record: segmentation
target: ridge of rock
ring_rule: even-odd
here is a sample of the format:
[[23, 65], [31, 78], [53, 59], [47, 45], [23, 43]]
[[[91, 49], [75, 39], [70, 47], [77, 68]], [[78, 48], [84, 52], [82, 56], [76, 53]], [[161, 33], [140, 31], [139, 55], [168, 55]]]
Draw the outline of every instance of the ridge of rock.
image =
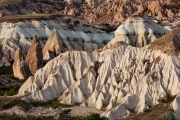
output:
[[169, 55], [173, 55], [177, 56], [180, 55], [180, 29], [176, 29], [178, 30], [175, 30], [171, 32], [156, 40], [150, 44], [149, 49], [156, 50], [160, 50], [164, 53], [168, 54]]
[[111, 44], [113, 44], [119, 41], [123, 41], [130, 45], [136, 47], [134, 46], [141, 47], [147, 45], [152, 42], [158, 38], [162, 37], [165, 34], [169, 32], [168, 30], [157, 24], [150, 20], [144, 19], [146, 18], [138, 17], [132, 17], [128, 19], [119, 26], [115, 32], [115, 36], [117, 36], [109, 42], [108, 45]]
[[[102, 115], [107, 117], [112, 120], [122, 118], [133, 113], [139, 113], [144, 111], [148, 109], [152, 106], [158, 103], [158, 99], [164, 96], [168, 93], [172, 95], [175, 95], [179, 93], [180, 82], [179, 81], [179, 73], [180, 69], [179, 64], [180, 56], [171, 56], [166, 54], [159, 50], [150, 50], [147, 46], [139, 48], [133, 47], [127, 44], [122, 43], [115, 46], [117, 47], [104, 49], [102, 52], [96, 52], [90, 53], [82, 51], [68, 51], [58, 56], [52, 60], [47, 63], [42, 69], [37, 71], [34, 77], [29, 77], [25, 83], [21, 87], [18, 94], [23, 95], [27, 93], [30, 94], [23, 99], [28, 100], [35, 100], [46, 101], [50, 99], [59, 98], [60, 103], [71, 104], [80, 103], [85, 106], [92, 107], [105, 110]], [[179, 114], [178, 107], [173, 107]], [[177, 102], [173, 103], [177, 105]], [[180, 117], [180, 114], [177, 115]]]
[[44, 61], [48, 61], [52, 59], [62, 53], [66, 52], [68, 49], [66, 45], [62, 39], [59, 34], [56, 30], [53, 30], [45, 45], [44, 44], [43, 53], [43, 59]]

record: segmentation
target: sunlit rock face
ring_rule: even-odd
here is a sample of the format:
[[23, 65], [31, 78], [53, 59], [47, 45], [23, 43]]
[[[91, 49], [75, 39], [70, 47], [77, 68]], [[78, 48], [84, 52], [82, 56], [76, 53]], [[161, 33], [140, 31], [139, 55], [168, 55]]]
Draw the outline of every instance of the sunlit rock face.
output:
[[14, 76], [19, 79], [21, 80], [25, 80], [31, 75], [29, 67], [25, 60], [24, 55], [21, 49], [19, 47], [16, 51], [14, 61], [13, 68]]
[[93, 7], [98, 5], [103, 2], [108, 1], [106, 0], [65, 0], [67, 3], [72, 4], [80, 4], [87, 3], [88, 5]]
[[103, 2], [96, 7], [92, 10], [89, 10], [87, 15], [87, 11], [84, 12], [85, 16], [85, 19], [89, 21], [91, 23], [105, 23], [116, 24], [116, 25], [121, 23], [128, 19], [130, 17], [138, 15], [143, 16], [149, 16], [153, 19], [160, 20], [164, 18], [167, 18], [167, 21], [171, 22], [171, 18], [177, 19], [178, 15], [179, 17], [179, 12], [180, 6], [176, 0], [177, 3], [173, 3], [173, 0], [130, 0], [106, 0], [106, 2]]
[[38, 40], [37, 36], [35, 36], [32, 41], [30, 46], [25, 60], [29, 66], [30, 70], [32, 75], [34, 75], [37, 70], [43, 67], [43, 56], [42, 49], [39, 39]]
[[[158, 104], [158, 98], [165, 96], [168, 92], [172, 95], [178, 94], [180, 85], [179, 80], [180, 63], [179, 52], [180, 51], [179, 47], [180, 30], [179, 29], [169, 33], [163, 37], [154, 41], [149, 45], [139, 48], [133, 47], [122, 41], [118, 41], [110, 46], [104, 48], [101, 52], [95, 51], [91, 53], [83, 51], [68, 51], [58, 56], [46, 64], [43, 68], [38, 70], [34, 76], [29, 77], [25, 83], [21, 87], [19, 91], [19, 95], [30, 94], [23, 99], [30, 100], [39, 100], [45, 101], [51, 99], [58, 98], [61, 103], [71, 104], [80, 103], [84, 106], [87, 106], [105, 110], [102, 115], [106, 116], [112, 120], [121, 118], [132, 113], [139, 113], [148, 109], [152, 106]], [[173, 103], [175, 111], [179, 116], [178, 104], [179, 98], [177, 97]], [[167, 43], [168, 54], [163, 43]], [[167, 40], [166, 38], [172, 38]]]
[[152, 21], [139, 17], [133, 17], [131, 18], [130, 18], [120, 25], [116, 31], [115, 30], [115, 35], [116, 37], [108, 44], [113, 44], [117, 42], [118, 41], [123, 41], [130, 45], [139, 47], [147, 45], [152, 42], [156, 40], [157, 38], [161, 37], [170, 31], [168, 30], [157, 24], [156, 24]]
[[[62, 47], [67, 47], [66, 50], [82, 50], [86, 51], [91, 52], [97, 49], [101, 48], [105, 45], [112, 39], [114, 35], [110, 33], [98, 32], [90, 32], [88, 33], [84, 31], [78, 30], [72, 30], [65, 28], [68, 27], [61, 22], [57, 23], [56, 21], [50, 21], [52, 20], [46, 21], [39, 21], [33, 20], [35, 21], [29, 21], [14, 23], [1, 23], [2, 28], [0, 30], [0, 66], [10, 66], [12, 61], [14, 60], [15, 51], [19, 48], [21, 48], [25, 55], [26, 56], [28, 52], [29, 48], [34, 37], [36, 35], [40, 43], [42, 48], [43, 48], [46, 43], [48, 39], [48, 38], [51, 39], [53, 38], [52, 42], [57, 43], [54, 41], [58, 41], [55, 39], [59, 39], [56, 36], [59, 36], [60, 37], [62, 42], [65, 43], [64, 46], [61, 46], [61, 49], [66, 49]], [[53, 27], [57, 31], [55, 36], [51, 36], [51, 38], [48, 37], [53, 34]], [[57, 44], [56, 47], [59, 45], [61, 44]], [[58, 53], [56, 56], [59, 55]], [[47, 55], [44, 56], [47, 57]], [[50, 49], [52, 48], [47, 48]], [[48, 53], [43, 53], [46, 54]]]
[[48, 61], [52, 59], [62, 53], [66, 52], [68, 49], [66, 45], [56, 30], [53, 30], [52, 34], [51, 34], [46, 43], [43, 49], [43, 60]]

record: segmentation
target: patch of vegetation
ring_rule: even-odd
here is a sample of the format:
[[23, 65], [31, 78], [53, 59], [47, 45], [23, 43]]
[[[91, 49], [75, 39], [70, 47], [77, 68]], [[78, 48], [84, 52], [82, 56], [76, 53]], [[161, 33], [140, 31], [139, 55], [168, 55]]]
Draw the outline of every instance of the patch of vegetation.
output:
[[79, 21], [75, 21], [73, 22], [75, 26], [77, 26], [81, 23]]
[[88, 116], [69, 116], [68, 113], [72, 110], [68, 109], [63, 111], [59, 114], [59, 120], [67, 120], [65, 119], [72, 120], [108, 120], [108, 118], [104, 117], [102, 117], [98, 114], [94, 114], [94, 113]]
[[158, 101], [160, 103], [165, 103], [172, 102], [175, 98], [177, 96], [174, 96], [169, 93], [168, 93], [163, 97], [159, 98]]
[[2, 114], [4, 115], [0, 115], [0, 120], [23, 120], [24, 118], [25, 117], [14, 115], [10, 115]]
[[171, 104], [170, 102], [165, 104], [163, 103], [161, 103], [154, 106], [148, 106], [150, 107], [149, 110], [144, 111], [143, 113], [135, 114], [131, 114], [131, 115], [121, 119], [122, 120], [169, 120], [168, 117], [169, 115], [169, 117], [173, 115], [169, 114], [170, 110], [169, 112], [169, 108]]
[[32, 105], [35, 107], [41, 106], [48, 107], [56, 108], [60, 107], [69, 108], [67, 107], [72, 107], [72, 105], [63, 104], [61, 103], [56, 99], [52, 100], [50, 100], [46, 102], [42, 102], [38, 101], [36, 102], [32, 102]]
[[3, 114], [4, 115], [0, 115], [0, 120], [51, 120], [55, 119], [51, 116], [46, 117], [48, 116], [36, 116], [28, 115], [27, 118], [26, 118], [22, 116], [13, 115], [9, 115]]
[[108, 120], [108, 118], [104, 117], [102, 117], [98, 114], [93, 114], [91, 115], [86, 117], [78, 116], [74, 117], [70, 117], [69, 120]]
[[23, 1], [21, 0], [5, 0], [0, 2], [0, 6], [6, 6], [20, 3]]
[[96, 80], [99, 75], [98, 71], [101, 66], [104, 62], [105, 61], [99, 62], [100, 61], [95, 61], [94, 69], [96, 73]]
[[13, 70], [12, 66], [7, 66], [9, 67], [3, 66], [1, 67], [0, 68], [0, 75], [12, 75], [13, 74]]
[[100, 61], [95, 61], [95, 67], [94, 65], [95, 71], [98, 71], [101, 66], [104, 62], [105, 61], [99, 62]]
[[172, 112], [168, 112], [167, 116], [168, 120], [175, 120], [175, 117], [173, 113]]
[[142, 38], [142, 47], [144, 47], [145, 46], [144, 41]]
[[100, 30], [107, 32], [105, 33], [109, 33], [114, 31], [118, 28], [116, 26], [112, 26], [107, 23], [103, 25], [106, 27]]
[[71, 19], [69, 17], [67, 20], [66, 18], [66, 22], [68, 25], [71, 21]]
[[[59, 115], [59, 120], [108, 120], [108, 118], [102, 117], [98, 114], [93, 114], [89, 116], [85, 117], [79, 116], [75, 117], [71, 117], [70, 115], [70, 118], [67, 114], [72, 110], [67, 109], [69, 110], [66, 110], [62, 111]], [[4, 115], [0, 115], [0, 120], [26, 120], [24, 119], [31, 120], [54, 120], [53, 116], [47, 116], [49, 117], [45, 116], [36, 116], [28, 115], [27, 118], [26, 118], [22, 116], [13, 115], [9, 115], [3, 114]]]
[[43, 19], [54, 19], [55, 17], [59, 17], [63, 15], [57, 14], [27, 14], [25, 15], [19, 15], [9, 16], [5, 16], [1, 18], [0, 17], [0, 22], [12, 22], [13, 23], [18, 22], [24, 20], [31, 20], [36, 19], [36, 20], [40, 19], [38, 20]]
[[133, 46], [134, 48], [135, 46], [132, 41], [129, 41], [129, 45]]
[[149, 59], [147, 59], [143, 61], [143, 65], [144, 64], [146, 63], [147, 65], [145, 69], [145, 75], [146, 75], [150, 72], [152, 65], [152, 64]]
[[30, 105], [29, 107], [29, 104], [24, 101], [21, 100], [21, 97], [4, 97], [0, 98], [0, 107], [3, 107], [1, 108], [2, 110], [5, 109], [3, 110], [13, 108], [15, 106], [20, 106], [24, 108], [25, 109], [29, 109]]
[[21, 86], [0, 86], [0, 95], [3, 96], [12, 96], [18, 93], [18, 91], [20, 87]]
[[68, 119], [69, 118], [68, 113], [72, 110], [69, 109], [61, 111], [60, 115], [59, 113], [59, 118], [62, 120]]

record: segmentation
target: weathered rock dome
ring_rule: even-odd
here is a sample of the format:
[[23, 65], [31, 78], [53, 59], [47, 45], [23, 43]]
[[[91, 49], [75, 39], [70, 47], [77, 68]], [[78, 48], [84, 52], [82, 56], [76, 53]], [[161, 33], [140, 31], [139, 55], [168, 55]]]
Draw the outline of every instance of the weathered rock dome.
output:
[[118, 41], [124, 41], [129, 44], [133, 46], [138, 46], [138, 47], [147, 45], [155, 40], [160, 37], [169, 32], [168, 30], [157, 24], [152, 21], [146, 19], [141, 17], [132, 17], [127, 20], [120, 25], [115, 32], [115, 36], [116, 36], [110, 43], [110, 44], [112, 43], [113, 44]]

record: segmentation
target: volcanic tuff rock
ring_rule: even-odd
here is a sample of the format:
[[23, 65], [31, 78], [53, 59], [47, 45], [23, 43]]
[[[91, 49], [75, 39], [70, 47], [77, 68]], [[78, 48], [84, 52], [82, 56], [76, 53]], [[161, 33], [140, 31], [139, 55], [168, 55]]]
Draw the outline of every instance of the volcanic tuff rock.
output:
[[115, 36], [117, 36], [109, 42], [107, 46], [108, 46], [117, 42], [118, 41], [123, 41], [133, 46], [138, 46], [138, 47], [147, 45], [155, 40], [160, 37], [169, 32], [168, 30], [157, 24], [156, 24], [150, 20], [145, 19], [140, 17], [133, 17], [128, 19], [119, 26], [115, 32]]
[[24, 55], [21, 49], [20, 48], [16, 50], [14, 61], [13, 68], [14, 76], [22, 80], [24, 80], [28, 78], [31, 74], [30, 75], [30, 70], [28, 65], [25, 61], [24, 59]]
[[[24, 1], [21, 3], [17, 5], [11, 5], [4, 7], [0, 7], [4, 15], [7, 16], [20, 14], [43, 13], [49, 13], [65, 15], [72, 15], [76, 17], [84, 17], [85, 20], [91, 23], [104, 23], [117, 24], [121, 23], [126, 20], [126, 19], [135, 15], [156, 17], [160, 20], [161, 20], [165, 17], [167, 17], [169, 21], [174, 20], [178, 17], [180, 16], [179, 11], [180, 13], [180, 5], [178, 0], [63, 0], [59, 1], [46, 1], [34, 2]], [[87, 14], [87, 10], [88, 12], [90, 14]]]
[[[150, 107], [158, 103], [158, 99], [164, 96], [168, 93], [175, 95], [179, 93], [179, 86], [180, 88], [179, 77], [180, 66], [179, 60], [180, 60], [179, 56], [172, 56], [167, 54], [160, 50], [151, 49], [146, 46], [141, 48], [137, 48], [130, 46], [123, 42], [117, 42], [110, 48], [106, 47], [102, 52], [95, 52], [91, 53], [80, 51], [69, 51], [60, 55], [49, 62], [41, 69], [37, 71], [34, 77], [30, 77], [21, 87], [19, 91], [19, 95], [23, 95], [26, 93], [31, 93], [24, 99], [29, 100], [46, 100], [55, 98], [59, 97], [59, 101], [62, 103], [71, 104], [80, 103], [84, 106], [94, 107], [98, 109], [102, 109], [106, 111], [102, 115], [106, 116], [111, 119], [116, 119], [121, 118], [133, 112], [137, 113], [142, 112], [146, 110]], [[169, 34], [173, 36], [179, 36], [180, 28], [176, 31], [170, 33], [164, 37], [169, 36]], [[175, 106], [176, 113], [179, 113], [179, 106]], [[168, 41], [174, 41], [179, 40], [175, 37], [171, 37], [173, 38]], [[163, 42], [163, 37], [155, 41]], [[172, 49], [175, 51], [170, 51], [173, 53], [180, 49]], [[172, 47], [177, 47], [174, 43]], [[173, 103], [177, 105], [177, 102]], [[180, 114], [176, 114], [180, 117]], [[174, 99], [177, 100], [178, 98]]]
[[156, 50], [160, 50], [164, 53], [165, 53], [169, 55], [179, 56], [180, 54], [180, 30], [178, 29], [176, 30], [174, 30], [173, 33], [171, 32], [166, 35], [162, 37], [150, 44], [149, 49]]
[[40, 42], [37, 37], [36, 35], [32, 41], [30, 46], [25, 60], [29, 66], [30, 70], [32, 75], [34, 75], [37, 70], [43, 67], [43, 57], [42, 50]]
[[126, 19], [135, 15], [146, 16], [158, 16], [158, 18], [168, 17], [169, 18], [174, 18], [179, 16], [178, 13], [180, 6], [180, 4], [172, 4], [174, 3], [169, 4], [166, 2], [160, 2], [159, 0], [155, 1], [139, 0], [114, 0], [112, 1], [103, 3], [99, 5], [91, 11], [89, 11], [89, 16], [87, 17], [86, 15], [86, 20], [87, 20], [91, 23], [103, 23], [118, 24], [121, 22], [125, 21]]
[[[95, 32], [91, 33], [86, 33], [82, 30], [71, 30], [65, 29], [66, 25], [61, 22], [53, 21], [50, 20], [46, 21], [41, 21], [31, 20], [33, 21], [29, 21], [14, 23], [8, 23], [4, 22], [0, 24], [2, 27], [0, 31], [0, 54], [1, 52], [0, 59], [0, 66], [11, 66], [10, 62], [14, 59], [15, 51], [20, 47], [23, 51], [26, 57], [30, 45], [33, 38], [36, 35], [40, 42], [42, 46], [43, 47], [51, 33], [53, 29], [51, 28], [56, 28], [57, 31], [67, 47], [68, 47], [68, 50], [86, 50], [90, 52], [98, 48], [101, 48], [108, 42], [113, 38], [113, 34], [95, 31], [90, 27], [86, 27], [88, 28], [93, 31]], [[81, 25], [80, 24], [81, 27], [85, 24], [80, 23]]]
[[66, 45], [56, 30], [53, 30], [53, 31], [47, 41], [43, 49], [43, 60], [48, 61], [52, 59], [62, 53], [66, 52], [68, 49]]

